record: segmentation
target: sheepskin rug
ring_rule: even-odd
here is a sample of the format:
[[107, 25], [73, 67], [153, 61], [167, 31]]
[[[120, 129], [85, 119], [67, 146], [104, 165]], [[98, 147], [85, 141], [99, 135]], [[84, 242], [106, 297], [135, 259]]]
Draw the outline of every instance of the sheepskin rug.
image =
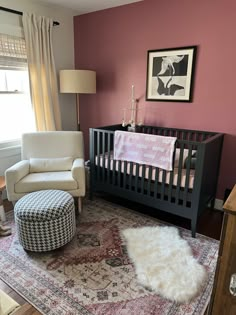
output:
[[207, 277], [207, 273], [204, 267], [197, 262], [197, 260], [193, 257], [191, 249], [186, 240], [182, 239], [179, 234], [178, 229], [174, 227], [158, 226], [153, 227], [131, 228], [122, 231], [123, 236], [126, 241], [129, 256], [133, 262], [135, 267], [138, 280], [141, 285], [168, 299], [173, 300], [179, 303], [186, 303], [198, 295]]

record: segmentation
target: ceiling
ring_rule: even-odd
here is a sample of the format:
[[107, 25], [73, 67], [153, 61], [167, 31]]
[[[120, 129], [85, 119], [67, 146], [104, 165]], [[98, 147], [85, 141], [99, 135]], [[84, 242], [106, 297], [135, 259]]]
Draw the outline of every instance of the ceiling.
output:
[[54, 5], [58, 5], [62, 7], [71, 9], [75, 10], [79, 13], [77, 14], [82, 14], [105, 9], [118, 6], [132, 3], [142, 1], [144, 0], [65, 0], [42, 0], [39, 2], [41, 2]]

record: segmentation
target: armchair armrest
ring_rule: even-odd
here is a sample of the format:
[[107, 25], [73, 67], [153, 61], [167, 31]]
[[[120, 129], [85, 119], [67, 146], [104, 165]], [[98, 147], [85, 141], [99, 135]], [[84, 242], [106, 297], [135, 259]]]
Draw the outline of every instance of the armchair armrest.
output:
[[29, 173], [29, 161], [27, 160], [22, 160], [6, 170], [5, 173], [6, 187], [8, 199], [11, 201], [11, 195], [15, 194], [15, 192], [14, 188], [15, 184]]
[[76, 158], [73, 163], [71, 171], [72, 171], [72, 176], [77, 182], [79, 186], [79, 188], [84, 188], [85, 190], [85, 168], [84, 159], [82, 158]]

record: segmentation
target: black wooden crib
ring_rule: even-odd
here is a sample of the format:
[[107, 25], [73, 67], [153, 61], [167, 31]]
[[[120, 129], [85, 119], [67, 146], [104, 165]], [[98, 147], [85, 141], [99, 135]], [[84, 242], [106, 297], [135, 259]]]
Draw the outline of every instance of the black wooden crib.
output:
[[138, 132], [157, 135], [177, 137], [173, 159], [173, 171], [168, 171], [148, 165], [139, 164], [134, 162], [117, 160], [113, 159], [114, 139], [114, 134], [116, 130], [120, 130], [127, 131], [127, 127], [123, 127], [120, 125], [113, 125], [96, 128], [90, 128], [90, 198], [92, 198], [94, 192], [106, 192], [112, 194], [149, 206], [153, 208], [171, 213], [191, 220], [192, 237], [195, 237], [196, 230], [197, 218], [210, 202], [213, 204], [216, 195], [216, 191], [223, 140], [223, 134], [214, 132], [169, 128], [150, 126], [142, 126], [138, 128]]

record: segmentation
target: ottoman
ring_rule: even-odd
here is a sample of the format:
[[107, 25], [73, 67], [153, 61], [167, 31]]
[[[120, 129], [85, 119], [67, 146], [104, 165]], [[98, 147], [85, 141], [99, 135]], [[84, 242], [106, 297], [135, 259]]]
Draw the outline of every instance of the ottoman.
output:
[[49, 251], [60, 247], [66, 244], [73, 238], [76, 229], [74, 199], [69, 193], [59, 190], [43, 190], [31, 193], [30, 193], [22, 197], [15, 205], [14, 211], [15, 215], [15, 220], [20, 244], [27, 250], [39, 252], [44, 251]]

